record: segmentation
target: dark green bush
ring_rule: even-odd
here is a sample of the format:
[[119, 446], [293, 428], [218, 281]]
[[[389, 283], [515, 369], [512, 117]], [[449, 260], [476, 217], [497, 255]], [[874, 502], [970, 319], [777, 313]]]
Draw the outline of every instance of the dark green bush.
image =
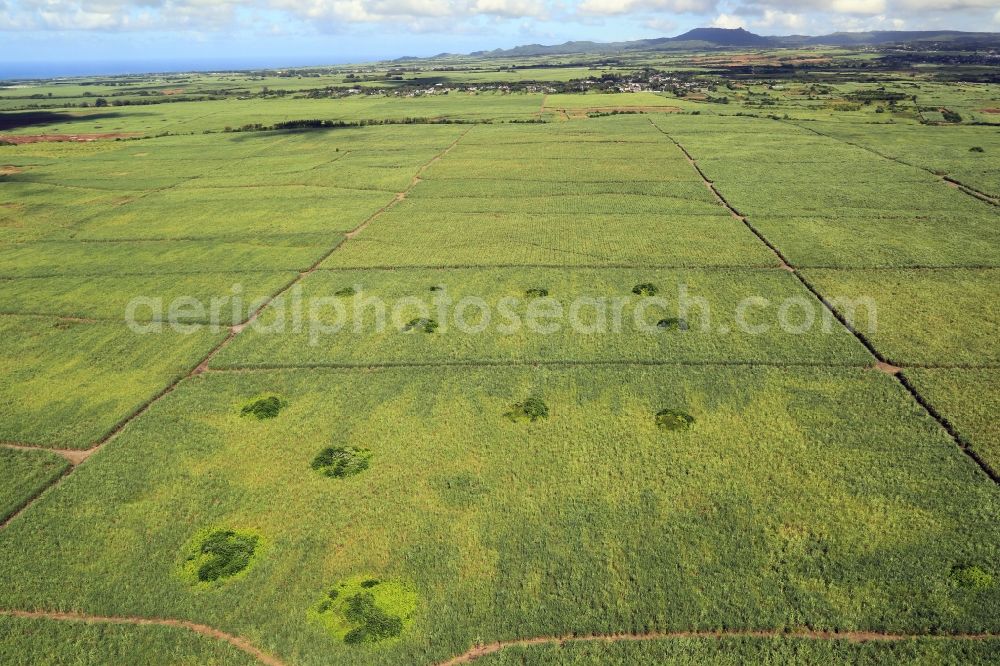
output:
[[667, 430], [685, 430], [690, 428], [695, 421], [694, 417], [686, 413], [671, 409], [664, 409], [656, 414], [655, 420], [658, 427]]
[[642, 296], [654, 296], [657, 294], [658, 290], [656, 286], [650, 283], [642, 283], [634, 286], [631, 293]]
[[368, 468], [372, 453], [367, 449], [352, 447], [328, 447], [318, 454], [311, 464], [311, 468], [328, 477], [335, 478], [342, 478], [360, 473]]
[[656, 325], [658, 329], [669, 331], [685, 331], [689, 329], [689, 326], [685, 319], [677, 318], [666, 318], [658, 321]]
[[338, 290], [334, 293], [335, 296], [342, 297], [352, 296], [356, 294], [357, 290], [353, 286], [349, 286]]
[[209, 534], [201, 544], [198, 555], [204, 559], [198, 568], [197, 576], [200, 582], [212, 582], [235, 575], [247, 568], [256, 549], [258, 541], [258, 537], [227, 530], [218, 530]]
[[426, 333], [434, 333], [439, 326], [435, 319], [421, 318], [415, 318], [406, 324], [403, 329], [404, 332], [414, 332], [418, 331]]
[[975, 146], [971, 148], [970, 147], [970, 152], [983, 153], [986, 151], [980, 146]]
[[288, 404], [277, 396], [267, 396], [253, 401], [245, 405], [241, 410], [241, 415], [246, 416], [252, 416], [260, 420], [275, 418], [279, 413]]
[[523, 402], [513, 405], [505, 415], [513, 421], [527, 421], [534, 422], [548, 417], [549, 413], [547, 405], [538, 397], [531, 397]]
[[528, 288], [525, 293], [528, 298], [537, 298], [546, 297], [550, 294], [546, 288]]
[[355, 595], [348, 600], [344, 613], [345, 618], [352, 623], [360, 625], [349, 632], [344, 639], [345, 643], [352, 644], [377, 641], [397, 636], [402, 633], [403, 625], [402, 619], [385, 611], [377, 605], [374, 596], [370, 593], [364, 592]]

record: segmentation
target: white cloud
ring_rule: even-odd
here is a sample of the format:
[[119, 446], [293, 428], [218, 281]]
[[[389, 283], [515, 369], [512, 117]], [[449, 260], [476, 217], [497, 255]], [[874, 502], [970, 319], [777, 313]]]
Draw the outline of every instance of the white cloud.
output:
[[798, 31], [804, 29], [808, 23], [805, 14], [794, 13], [771, 9], [767, 9], [764, 13], [763, 17], [750, 23], [754, 29], [771, 28], [777, 28], [794, 31]]
[[674, 21], [667, 18], [658, 18], [649, 18], [643, 23], [644, 27], [648, 28], [662, 34], [671, 34], [677, 31], [679, 25]]
[[997, 6], [997, 0], [895, 0], [892, 5], [899, 10], [910, 11], [951, 11], [973, 9], [991, 9]]
[[883, 13], [886, 7], [885, 0], [833, 0], [829, 7], [833, 12], [837, 13], [861, 15], [877, 15]]
[[745, 19], [735, 15], [722, 13], [717, 16], [711, 23], [711, 27], [733, 29], [743, 27], [747, 21]]
[[607, 16], [656, 12], [688, 13], [704, 13], [712, 11], [716, 5], [716, 0], [584, 0], [578, 4], [578, 11], [583, 14], [603, 15]]
[[473, 8], [475, 13], [489, 15], [514, 18], [533, 17], [546, 17], [546, 8], [543, 2], [539, 2], [535, 0], [476, 0]]
[[588, 27], [587, 33], [604, 24], [620, 32], [624, 21], [664, 34], [678, 29], [674, 19], [680, 14], [695, 15], [697, 23], [759, 30], [821, 33], [837, 29], [948, 27], [982, 30], [991, 21], [1000, 25], [1000, 15], [994, 15], [998, 0], [0, 0], [0, 30], [163, 31], [206, 32], [240, 29], [260, 30], [260, 26], [285, 25], [287, 33], [308, 30], [310, 26], [328, 30], [346, 29], [355, 24], [393, 24], [397, 29], [456, 35], [476, 26], [495, 25], [511, 20], [570, 23]]

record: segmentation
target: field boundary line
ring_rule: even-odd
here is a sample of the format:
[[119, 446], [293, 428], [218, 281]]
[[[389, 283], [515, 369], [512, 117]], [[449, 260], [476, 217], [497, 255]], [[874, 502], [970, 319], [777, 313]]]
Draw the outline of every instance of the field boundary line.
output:
[[587, 635], [545, 636], [505, 640], [476, 645], [462, 654], [440, 663], [436, 666], [456, 666], [473, 662], [478, 659], [512, 647], [532, 646], [536, 645], [596, 642], [634, 642], [692, 638], [720, 639], [725, 638], [786, 638], [821, 641], [845, 641], [855, 643], [878, 642], [894, 642], [918, 639], [982, 641], [998, 638], [995, 634], [902, 634], [868, 631], [852, 631], [838, 632], [800, 629], [788, 631], [775, 629], [769, 630], [732, 630], [700, 631], [696, 630], [635, 633], [591, 634]]
[[539, 264], [454, 264], [393, 265], [347, 266], [331, 266], [318, 268], [317, 271], [324, 272], [379, 271], [433, 270], [449, 270], [472, 269], [480, 270], [537, 269], [580, 270], [613, 270], [617, 269], [642, 270], [743, 271], [772, 271], [781, 270], [781, 266], [773, 265], [768, 266], [716, 265], [620, 264], [611, 263], [605, 264]]
[[87, 277], [150, 277], [186, 275], [219, 275], [228, 274], [232, 275], [275, 274], [285, 273], [290, 274], [302, 272], [303, 268], [284, 268], [286, 269], [237, 271], [213, 270], [181, 271], [126, 272], [75, 273], [59, 273], [24, 275], [20, 276], [8, 275], [0, 275], [0, 280], [17, 281], [31, 279], [45, 279]]
[[107, 616], [70, 612], [42, 611], [29, 611], [0, 609], [0, 616], [28, 619], [34, 619], [91, 624], [104, 624], [142, 626], [160, 626], [184, 629], [203, 636], [228, 643], [239, 650], [251, 656], [266, 666], [284, 666], [284, 662], [254, 645], [246, 639], [207, 625], [186, 620], [130, 616]]
[[926, 172], [938, 178], [944, 183], [961, 191], [965, 194], [991, 205], [1000, 207], [1000, 199], [966, 184], [947, 174], [941, 173], [927, 167], [909, 162], [901, 158], [891, 156], [871, 147], [819, 131], [798, 122], [780, 120], [780, 121], [811, 132], [819, 136], [864, 150], [890, 161]]
[[[349, 240], [362, 231], [372, 222], [405, 198], [406, 194], [422, 181], [420, 177], [424, 170], [447, 154], [472, 130], [470, 126], [452, 142], [430, 160], [419, 167], [407, 188], [394, 196], [392, 200], [374, 212], [352, 231], [342, 236], [333, 247], [326, 251], [307, 270], [298, 272], [291, 280], [265, 300], [241, 323], [230, 328], [228, 334], [202, 357], [192, 369], [185, 373], [179, 373], [171, 382], [119, 422], [90, 448], [91, 454], [96, 453], [115, 438], [133, 421], [148, 412], [154, 405], [174, 391], [184, 380], [202, 374], [214, 358], [241, 332], [256, 320], [271, 303], [317, 269], [317, 267]], [[79, 466], [71, 466], [65, 474], [43, 488], [22, 507], [0, 522], [0, 532], [20, 516], [47, 492], [61, 484]]]
[[877, 366], [895, 378], [904, 389], [950, 437], [955, 445], [994, 483], [1000, 485], [1000, 475], [972, 448], [971, 443], [965, 440], [956, 429], [917, 389], [900, 371], [887, 369], [897, 367], [876, 348], [872, 341], [852, 324], [795, 266], [791, 264], [778, 247], [770, 241], [742, 214], [729, 203], [718, 190], [715, 185], [702, 171], [700, 167], [685, 147], [650, 119], [650, 123], [673, 143], [684, 155], [728, 209], [734, 218], [740, 221], [776, 255], [780, 258], [783, 264], [799, 281], [868, 351], [874, 358]]
[[260, 372], [320, 370], [358, 370], [440, 368], [536, 367], [628, 367], [633, 366], [656, 367], [742, 367], [795, 368], [858, 369], [876, 369], [876, 364], [859, 362], [855, 363], [802, 362], [774, 361], [723, 361], [637, 359], [627, 360], [575, 360], [571, 359], [553, 360], [536, 359], [528, 360], [506, 359], [475, 359], [470, 360], [422, 361], [407, 361], [372, 363], [334, 363], [235, 365], [205, 369], [206, 374], [234, 374]]

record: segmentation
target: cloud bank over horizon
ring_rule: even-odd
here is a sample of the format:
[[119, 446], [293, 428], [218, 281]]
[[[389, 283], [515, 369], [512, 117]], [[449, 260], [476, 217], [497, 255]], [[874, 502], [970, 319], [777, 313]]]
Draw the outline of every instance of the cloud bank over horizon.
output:
[[7, 58], [11, 62], [202, 58], [315, 58], [317, 63], [372, 59], [510, 47], [525, 43], [557, 43], [570, 40], [614, 41], [673, 35], [697, 26], [740, 27], [762, 34], [821, 34], [838, 31], [944, 29], [1000, 31], [998, 0], [90, 0], [0, 0], [0, 31], [8, 45]]

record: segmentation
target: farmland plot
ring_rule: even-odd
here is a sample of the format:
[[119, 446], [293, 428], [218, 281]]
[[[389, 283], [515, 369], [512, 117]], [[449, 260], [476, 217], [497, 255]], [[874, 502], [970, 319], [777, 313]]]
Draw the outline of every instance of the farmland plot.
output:
[[997, 269], [965, 270], [942, 269], [925, 271], [917, 270], [805, 270], [806, 277], [831, 299], [871, 299], [877, 309], [877, 323], [873, 332], [865, 308], [859, 308], [855, 316], [857, 328], [866, 333], [885, 355], [900, 364], [943, 366], [968, 365], [994, 365], [1000, 362], [1000, 345], [996, 333], [1000, 326], [1000, 282]]
[[52, 317], [0, 315], [0, 328], [5, 344], [0, 354], [0, 398], [8, 407], [0, 429], [0, 439], [43, 445], [57, 445], [67, 448], [86, 448], [141, 406], [144, 402], [191, 369], [225, 334], [204, 329], [192, 334], [181, 334], [168, 329], [157, 335], [136, 335], [120, 322], [92, 322]]
[[[294, 331], [290, 300], [272, 306], [213, 362], [213, 367], [307, 365], [477, 362], [562, 362], [591, 361], [781, 363], [868, 364], [870, 356], [840, 325], [832, 321], [807, 321], [803, 309], [787, 316], [790, 326], [784, 332], [777, 324], [777, 311], [785, 300], [802, 297], [800, 284], [784, 271], [615, 269], [585, 270], [519, 268], [496, 270], [385, 270], [317, 271], [302, 282], [302, 303], [323, 304], [300, 314], [304, 322]], [[406, 331], [408, 321], [430, 317], [439, 326], [429, 335]], [[543, 288], [548, 296], [540, 299], [525, 295], [531, 288]], [[656, 294], [649, 298], [634, 293], [639, 285]], [[764, 293], [771, 301], [753, 300], [741, 309], [740, 302], [763, 298]]]
[[126, 275], [142, 274], [161, 275], [176, 273], [231, 272], [272, 270], [283, 271], [304, 269], [321, 257], [327, 246], [335, 244], [343, 235], [332, 232], [322, 236], [313, 235], [277, 236], [266, 240], [250, 238], [216, 242], [183, 240], [117, 241], [91, 243], [76, 241], [41, 242], [0, 245], [0, 276], [8, 278], [55, 276]]
[[948, 419], [963, 439], [995, 472], [1000, 473], [1000, 422], [996, 417], [1000, 404], [1000, 400], [995, 389], [1000, 381], [1000, 371], [994, 368], [966, 369], [935, 369], [915, 368], [907, 371], [906, 375], [917, 387]]
[[726, 215], [684, 215], [654, 216], [618, 214], [601, 215], [575, 214], [436, 213], [430, 203], [421, 213], [402, 214], [403, 207], [392, 210], [360, 236], [345, 245], [323, 263], [324, 267], [456, 266], [505, 266], [528, 265], [582, 266], [729, 266], [776, 267], [780, 262], [744, 228]]
[[996, 640], [967, 643], [958, 643], [929, 638], [896, 642], [817, 641], [798, 638], [705, 638], [679, 637], [662, 640], [610, 643], [601, 641], [556, 643], [537, 646], [513, 646], [476, 661], [484, 666], [511, 666], [528, 663], [541, 666], [596, 663], [617, 666], [640, 663], [667, 663], [679, 666], [699, 666], [709, 663], [731, 666], [749, 663], [816, 663], [835, 664], [926, 663], [987, 663], [1000, 646]]
[[44, 451], [0, 448], [0, 523], [5, 520], [66, 470], [68, 463], [58, 455]]
[[[213, 299], [216, 303], [215, 319], [223, 325], [233, 326], [244, 321], [257, 306], [297, 277], [299, 273], [290, 271], [267, 272], [219, 273], [210, 272], [164, 276], [152, 274], [128, 275], [93, 275], [82, 281], [78, 275], [0, 280], [0, 298], [5, 314], [35, 314], [114, 321], [124, 324], [127, 319], [142, 322], [151, 320], [211, 323], [213, 318]], [[186, 302], [199, 304], [182, 306]]]
[[[997, 209], [921, 168], [882, 157], [814, 123], [715, 115], [723, 106], [651, 95], [458, 94], [412, 98], [225, 100], [116, 109], [103, 119], [84, 110], [61, 125], [154, 133], [157, 127], [208, 134], [92, 144], [0, 146], [0, 280], [0, 361], [0, 440], [95, 451], [71, 470], [55, 455], [0, 448], [0, 468], [17, 479], [0, 487], [0, 509], [14, 516], [0, 533], [0, 660], [133, 663], [136, 650], [165, 663], [243, 664], [258, 649], [288, 665], [439, 663], [483, 642], [567, 635], [679, 632], [663, 641], [512, 646], [483, 662], [594, 663], [796, 661], [991, 662], [1000, 625], [1000, 499], [995, 480], [995, 367]], [[585, 302], [571, 328], [462, 331], [452, 311], [423, 313], [417, 304], [476, 297], [500, 319], [505, 298], [519, 318], [542, 303], [569, 311], [580, 297], [633, 304], [653, 295], [665, 300], [609, 334], [587, 333], [599, 313]], [[133, 333], [121, 319], [134, 296], [204, 301], [235, 294], [245, 303], [280, 295], [244, 328], [159, 326], [159, 332]], [[409, 117], [498, 121], [473, 125], [388, 125], [287, 132], [214, 130], [299, 118], [400, 119]], [[174, 625], [97, 625], [3, 615], [12, 609], [199, 623], [237, 639], [239, 648]], [[366, 298], [406, 306], [380, 330], [333, 330], [338, 307]], [[641, 103], [656, 113], [587, 118], [590, 108]], [[839, 115], [844, 131], [860, 132], [874, 111]], [[832, 110], [781, 97], [788, 110], [830, 118]], [[821, 305], [821, 295], [865, 337], [860, 341]], [[154, 328], [163, 315], [147, 308], [131, 323]], [[302, 84], [276, 77], [251, 83], [297, 90]], [[478, 305], [462, 313], [467, 328], [483, 324]], [[22, 512], [12, 514], [63, 472], [70, 472]], [[895, 640], [855, 644], [838, 631]], [[877, 328], [866, 329], [866, 297], [877, 312]], [[206, 315], [187, 311], [174, 324], [206, 322]], [[509, 69], [495, 74], [520, 79], [539, 70]], [[679, 634], [717, 631], [727, 637], [706, 639]], [[558, 116], [567, 122], [503, 124]], [[674, 104], [704, 115], [670, 114]]]
[[119, 666], [148, 666], [153, 663], [176, 666], [251, 666], [256, 660], [232, 646], [212, 638], [195, 634], [186, 629], [176, 627], [105, 625], [0, 616], [0, 661], [7, 663], [47, 663], [86, 664], [113, 663]]
[[[895, 381], [885, 375], [862, 369], [461, 369], [211, 373], [186, 382], [5, 530], [0, 543], [0, 572], [9, 583], [0, 592], [0, 606], [60, 608], [100, 614], [181, 617], [253, 637], [266, 650], [303, 664], [432, 662], [464, 651], [473, 641], [550, 634], [741, 627], [903, 631], [996, 631], [999, 599], [994, 590], [957, 586], [954, 571], [995, 562], [1000, 548], [996, 489]], [[329, 590], [359, 577], [413, 591], [398, 640], [352, 646], [320, 616]], [[255, 536], [250, 566], [233, 578], [202, 584], [184, 577], [186, 546], [207, 528]], [[318, 453], [331, 446], [369, 453], [364, 469], [339, 479], [310, 468]], [[266, 421], [240, 414], [242, 407], [262, 395], [278, 396], [283, 408]], [[534, 421], [507, 416], [531, 395], [544, 402], [548, 415]], [[685, 428], [666, 430], [655, 418], [665, 407], [692, 417]]]

